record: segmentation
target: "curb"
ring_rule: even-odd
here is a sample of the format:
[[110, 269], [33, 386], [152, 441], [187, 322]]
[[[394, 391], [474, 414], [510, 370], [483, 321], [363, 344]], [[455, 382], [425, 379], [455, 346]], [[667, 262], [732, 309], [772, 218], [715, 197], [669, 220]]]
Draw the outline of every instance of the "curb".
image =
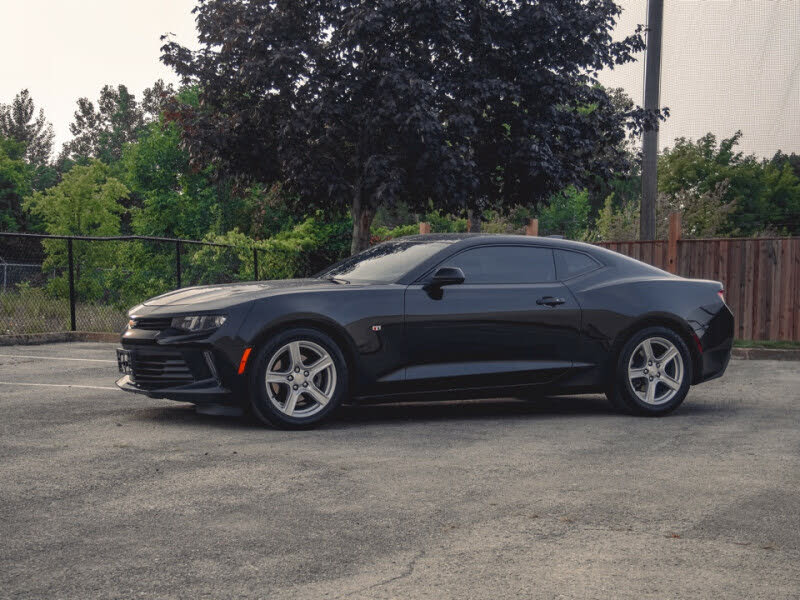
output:
[[120, 341], [120, 334], [96, 332], [78, 332], [66, 332], [12, 335], [0, 335], [0, 346], [23, 345], [33, 345], [53, 343], [76, 342], [97, 342], [112, 343]]
[[800, 349], [782, 349], [760, 348], [733, 348], [732, 353], [732, 358], [746, 360], [769, 360], [792, 361], [800, 361]]

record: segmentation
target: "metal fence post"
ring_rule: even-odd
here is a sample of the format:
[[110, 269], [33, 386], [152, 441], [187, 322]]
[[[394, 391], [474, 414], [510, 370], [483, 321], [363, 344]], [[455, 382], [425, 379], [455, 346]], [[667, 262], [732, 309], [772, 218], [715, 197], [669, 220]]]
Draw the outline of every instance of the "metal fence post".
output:
[[257, 281], [259, 280], [258, 267], [258, 250], [255, 246], [253, 249], [253, 253], [254, 275], [254, 280]]
[[181, 268], [181, 241], [176, 241], [176, 272], [177, 288], [181, 288], [181, 281], [182, 277]]
[[70, 313], [70, 323], [71, 331], [76, 331], [76, 308], [75, 293], [74, 268], [73, 239], [69, 237], [67, 241], [68, 253], [68, 277], [69, 291]]

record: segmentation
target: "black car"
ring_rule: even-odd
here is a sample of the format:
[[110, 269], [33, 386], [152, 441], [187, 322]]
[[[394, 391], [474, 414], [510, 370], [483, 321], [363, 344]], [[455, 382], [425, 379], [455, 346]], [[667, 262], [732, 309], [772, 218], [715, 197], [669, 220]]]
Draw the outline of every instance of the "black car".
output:
[[131, 309], [117, 359], [124, 375], [117, 383], [122, 390], [199, 404], [236, 405], [247, 409], [266, 423], [289, 428], [309, 427], [330, 416], [341, 403], [396, 399], [428, 399], [604, 392], [617, 408], [641, 415], [664, 415], [682, 404], [690, 386], [723, 375], [731, 354], [734, 320], [719, 282], [681, 278], [603, 248], [558, 239], [500, 235], [456, 234], [413, 236], [383, 243], [334, 265], [313, 278], [184, 288], [153, 298]]

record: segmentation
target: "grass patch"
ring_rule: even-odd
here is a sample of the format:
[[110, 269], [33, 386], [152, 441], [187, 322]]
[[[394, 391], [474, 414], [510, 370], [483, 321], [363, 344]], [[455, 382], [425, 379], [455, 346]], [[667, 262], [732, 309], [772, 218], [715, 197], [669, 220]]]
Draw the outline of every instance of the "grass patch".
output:
[[784, 340], [734, 340], [734, 347], [743, 348], [756, 348], [779, 349], [800, 349], [800, 342]]
[[[25, 288], [18, 291], [0, 293], [0, 335], [61, 332], [70, 330], [70, 309], [68, 299], [55, 297], [40, 288]], [[125, 311], [109, 305], [78, 302], [76, 306], [76, 325], [78, 330], [98, 332], [118, 332], [122, 330], [127, 320]]]

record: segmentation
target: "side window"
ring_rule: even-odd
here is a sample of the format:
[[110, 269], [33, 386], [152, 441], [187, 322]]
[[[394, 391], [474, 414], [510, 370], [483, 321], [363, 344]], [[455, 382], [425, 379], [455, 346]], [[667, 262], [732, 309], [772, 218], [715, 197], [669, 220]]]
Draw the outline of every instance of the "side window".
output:
[[593, 270], [601, 266], [598, 262], [586, 254], [564, 250], [556, 249], [554, 252], [556, 265], [559, 279], [562, 280]]
[[465, 275], [465, 284], [520, 284], [556, 281], [552, 250], [548, 248], [513, 246], [487, 246], [467, 250], [449, 259], [440, 266], [460, 267]]

